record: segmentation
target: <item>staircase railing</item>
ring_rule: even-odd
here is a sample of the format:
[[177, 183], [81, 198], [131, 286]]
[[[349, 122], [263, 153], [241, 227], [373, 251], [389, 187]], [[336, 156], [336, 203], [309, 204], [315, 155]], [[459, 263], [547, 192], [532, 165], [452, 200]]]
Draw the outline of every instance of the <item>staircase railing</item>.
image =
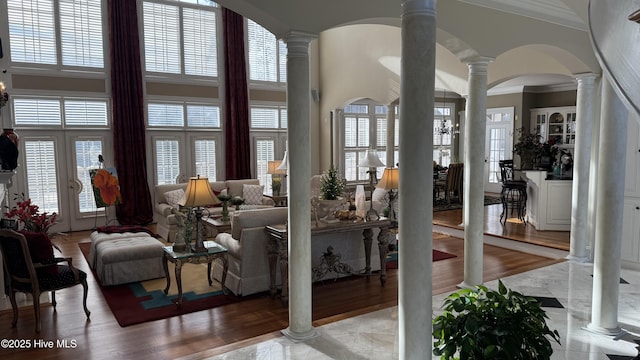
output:
[[624, 102], [628, 104], [629, 110], [633, 109], [640, 115], [640, 0], [622, 1], [596, 0], [589, 0], [589, 31], [596, 56], [603, 70], [607, 75], [618, 94]]

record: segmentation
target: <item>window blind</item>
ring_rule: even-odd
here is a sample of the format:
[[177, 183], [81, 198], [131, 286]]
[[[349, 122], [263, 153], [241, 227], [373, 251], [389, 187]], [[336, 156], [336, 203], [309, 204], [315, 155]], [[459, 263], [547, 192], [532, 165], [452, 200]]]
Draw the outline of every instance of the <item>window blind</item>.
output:
[[55, 26], [53, 0], [7, 0], [7, 11], [9, 27], [11, 58], [12, 62], [24, 62], [46, 64], [57, 64]]
[[184, 52], [185, 74], [192, 75], [210, 76], [217, 77], [217, 58], [216, 35], [216, 16], [214, 12], [189, 8], [183, 8], [183, 30]]
[[24, 142], [27, 189], [28, 196], [34, 204], [38, 204], [40, 212], [59, 212], [59, 207], [55, 145], [53, 140], [28, 140]]
[[156, 169], [157, 183], [158, 185], [165, 184], [175, 184], [180, 172], [180, 165], [179, 142], [176, 140], [167, 139], [165, 140], [156, 140], [155, 145]]
[[64, 112], [65, 124], [69, 126], [99, 126], [103, 127], [108, 125], [107, 110], [107, 104], [106, 100], [102, 101], [78, 100], [64, 100]]
[[150, 103], [148, 106], [148, 122], [149, 126], [164, 127], [184, 127], [184, 107], [180, 104], [170, 104]]
[[104, 64], [102, 26], [102, 9], [100, 0], [59, 0], [60, 36], [61, 44], [62, 64], [70, 66], [82, 66], [98, 68], [103, 68]]
[[30, 99], [14, 98], [13, 102], [14, 110], [14, 119], [16, 125], [61, 125], [62, 123], [60, 100], [40, 99]]
[[179, 8], [176, 6], [154, 3], [147, 1], [143, 3], [143, 9], [145, 62], [146, 70], [152, 72], [161, 72], [181, 74], [180, 31]]

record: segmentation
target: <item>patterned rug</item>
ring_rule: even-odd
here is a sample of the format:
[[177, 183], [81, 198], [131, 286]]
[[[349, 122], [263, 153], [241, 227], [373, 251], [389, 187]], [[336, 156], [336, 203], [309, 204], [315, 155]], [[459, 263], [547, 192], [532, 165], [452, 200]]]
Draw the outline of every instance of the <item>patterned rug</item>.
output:
[[[438, 199], [434, 205], [433, 212], [451, 210], [460, 209], [464, 206], [458, 202], [452, 202], [449, 204], [446, 200], [442, 199]], [[484, 205], [487, 206], [487, 205], [500, 204], [501, 202], [499, 197], [491, 196], [485, 196], [484, 201]]]
[[[173, 264], [169, 263], [169, 272], [171, 280], [171, 285], [167, 296], [163, 291], [166, 285], [166, 279], [162, 278], [113, 286], [102, 286], [94, 272], [93, 275], [115, 318], [122, 327], [208, 309], [240, 301], [251, 297], [238, 297], [230, 293], [224, 296], [220, 284], [214, 280], [212, 286], [208, 285], [206, 264], [186, 264], [182, 270], [183, 300], [182, 306], [178, 308], [172, 301], [177, 297], [177, 289]], [[90, 243], [78, 243], [78, 245], [86, 259], [89, 253]]]

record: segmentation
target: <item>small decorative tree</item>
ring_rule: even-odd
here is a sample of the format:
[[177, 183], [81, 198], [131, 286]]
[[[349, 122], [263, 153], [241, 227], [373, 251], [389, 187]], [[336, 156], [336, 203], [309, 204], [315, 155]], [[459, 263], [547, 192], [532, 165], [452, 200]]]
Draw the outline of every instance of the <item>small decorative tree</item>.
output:
[[345, 188], [345, 184], [343, 180], [339, 176], [337, 170], [332, 163], [329, 169], [322, 177], [320, 183], [320, 189], [322, 196], [323, 200], [335, 200], [342, 196], [343, 192]]

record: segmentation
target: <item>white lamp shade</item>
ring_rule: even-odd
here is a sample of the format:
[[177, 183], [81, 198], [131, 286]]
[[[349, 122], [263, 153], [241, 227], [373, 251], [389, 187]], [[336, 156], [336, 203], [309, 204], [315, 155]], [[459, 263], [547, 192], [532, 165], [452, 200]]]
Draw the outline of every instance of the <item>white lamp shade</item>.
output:
[[379, 188], [387, 190], [398, 189], [399, 177], [399, 168], [385, 168], [381, 179], [377, 185], [377, 188]]
[[376, 153], [375, 150], [369, 149], [366, 152], [364, 157], [358, 166], [361, 167], [375, 168], [379, 167], [383, 167], [385, 166], [379, 158]]
[[286, 174], [286, 170], [288, 169], [288, 153], [285, 149], [284, 156], [281, 163], [276, 169], [278, 170], [282, 170], [285, 171], [281, 174]]
[[210, 184], [208, 178], [199, 176], [190, 178], [183, 198], [179, 201], [179, 205], [189, 207], [198, 207], [218, 204], [222, 202], [217, 198], [213, 192]]

